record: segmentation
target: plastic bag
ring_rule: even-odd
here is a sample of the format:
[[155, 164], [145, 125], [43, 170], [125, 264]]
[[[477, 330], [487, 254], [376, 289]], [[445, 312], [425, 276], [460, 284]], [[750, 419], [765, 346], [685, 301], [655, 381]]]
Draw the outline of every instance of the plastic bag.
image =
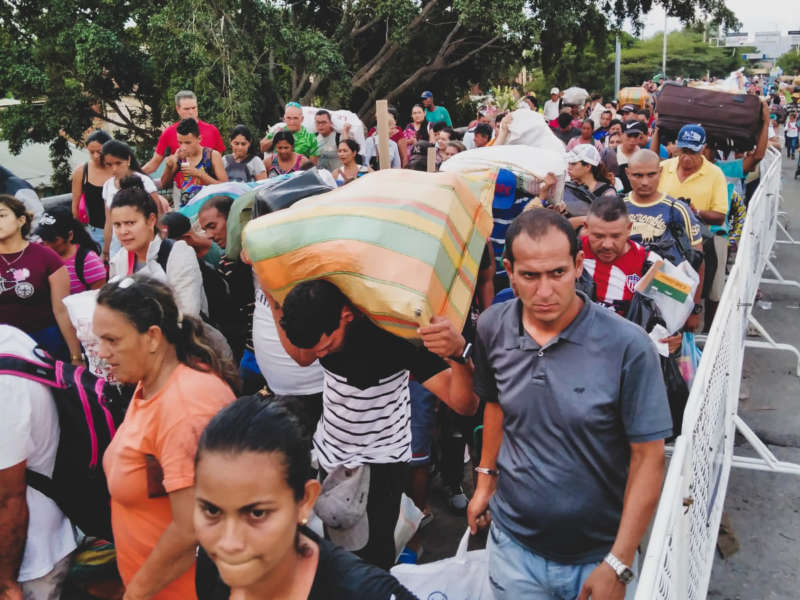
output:
[[670, 411], [673, 423], [673, 432], [671, 440], [681, 434], [683, 417], [689, 395], [689, 388], [682, 375], [681, 370], [676, 359], [672, 357], [660, 357], [662, 371], [668, 399]]
[[435, 599], [493, 600], [494, 596], [490, 586], [488, 574], [488, 552], [484, 550], [467, 551], [470, 533], [468, 529], [461, 540], [454, 557], [422, 565], [402, 564], [394, 566], [391, 570], [392, 575], [413, 594], [422, 599]]
[[700, 361], [702, 356], [702, 352], [697, 345], [695, 339], [694, 334], [690, 332], [684, 332], [682, 338], [681, 353], [678, 362], [682, 376], [690, 390]]
[[98, 354], [99, 346], [99, 339], [94, 334], [92, 328], [93, 315], [96, 305], [96, 300], [99, 290], [89, 290], [66, 296], [63, 300], [71, 322], [76, 332], [77, 337], [84, 349], [87, 359], [89, 371], [94, 375], [102, 378], [111, 383], [116, 383], [111, 374], [110, 367], [106, 361], [100, 358]]
[[564, 144], [556, 137], [541, 114], [530, 110], [523, 110], [517, 109], [512, 114], [513, 118], [509, 126], [509, 134], [505, 144], [510, 146], [525, 145], [534, 148], [548, 150], [561, 154], [565, 154]]
[[589, 99], [590, 95], [585, 89], [578, 87], [571, 87], [563, 91], [563, 101], [568, 104], [581, 106]]
[[635, 290], [643, 295], [653, 299], [661, 314], [665, 324], [671, 335], [681, 329], [694, 308], [694, 297], [700, 277], [686, 260], [676, 267], [668, 261], [662, 260], [656, 262], [636, 286]]
[[400, 555], [406, 545], [411, 539], [417, 531], [424, 516], [424, 514], [405, 493], [401, 496], [399, 517], [394, 531], [394, 535], [396, 554], [396, 559]]
[[664, 321], [662, 316], [658, 307], [653, 299], [638, 292], [635, 292], [632, 298], [625, 316], [626, 319], [642, 327], [646, 332], [650, 332], [656, 325], [664, 325]]
[[314, 168], [305, 171], [297, 172], [271, 186], [260, 187], [255, 194], [255, 201], [252, 209], [253, 213], [253, 218], [289, 207], [300, 199], [324, 193], [336, 188], [335, 181], [332, 186], [328, 181], [322, 178], [318, 169]]

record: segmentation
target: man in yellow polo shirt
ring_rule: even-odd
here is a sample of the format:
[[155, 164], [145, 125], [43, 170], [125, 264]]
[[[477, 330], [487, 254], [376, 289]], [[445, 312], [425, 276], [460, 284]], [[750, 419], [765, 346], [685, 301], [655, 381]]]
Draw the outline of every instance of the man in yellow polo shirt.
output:
[[658, 187], [659, 191], [675, 198], [682, 198], [688, 200], [692, 211], [702, 223], [711, 226], [723, 226], [712, 237], [703, 244], [706, 257], [703, 296], [709, 300], [704, 324], [709, 327], [724, 286], [727, 255], [727, 239], [724, 228], [728, 210], [728, 199], [727, 182], [721, 169], [702, 156], [702, 151], [706, 143], [706, 132], [700, 125], [690, 124], [682, 126], [676, 141], [678, 155], [663, 162]]

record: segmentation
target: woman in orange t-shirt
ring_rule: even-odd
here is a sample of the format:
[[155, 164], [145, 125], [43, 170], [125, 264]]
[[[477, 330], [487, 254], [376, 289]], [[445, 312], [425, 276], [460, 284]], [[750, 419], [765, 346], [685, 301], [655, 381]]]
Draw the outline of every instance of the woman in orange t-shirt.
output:
[[231, 364], [221, 361], [202, 335], [202, 323], [188, 316], [181, 318], [170, 289], [155, 279], [135, 275], [104, 286], [99, 293], [92, 326], [100, 341], [98, 355], [107, 361], [115, 378], [122, 383], [138, 383], [123, 422], [104, 455], [103, 463], [111, 497], [112, 526], [119, 570], [126, 588], [125, 600], [151, 599], [182, 600], [195, 598], [194, 563], [197, 543], [192, 522], [194, 483], [194, 457], [199, 436], [211, 418], [235, 398], [229, 383], [235, 384], [235, 372]]

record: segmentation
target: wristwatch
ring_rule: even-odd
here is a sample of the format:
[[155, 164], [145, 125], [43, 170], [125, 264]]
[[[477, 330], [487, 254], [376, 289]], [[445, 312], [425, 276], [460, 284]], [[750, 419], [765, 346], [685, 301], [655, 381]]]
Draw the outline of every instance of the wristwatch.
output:
[[619, 559], [609, 552], [604, 559], [604, 562], [611, 566], [615, 572], [620, 582], [626, 585], [634, 579], [634, 574], [631, 568], [624, 564]]
[[471, 342], [467, 342], [464, 349], [460, 355], [452, 355], [448, 357], [449, 359], [464, 365], [471, 356], [473, 347]]
[[696, 303], [693, 308], [692, 310], [692, 314], [697, 315], [701, 314], [702, 313], [704, 308], [702, 303]]

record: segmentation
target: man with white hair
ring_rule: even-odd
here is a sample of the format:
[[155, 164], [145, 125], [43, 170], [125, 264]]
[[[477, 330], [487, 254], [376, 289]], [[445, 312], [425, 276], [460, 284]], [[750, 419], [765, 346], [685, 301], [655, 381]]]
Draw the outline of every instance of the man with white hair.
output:
[[175, 106], [179, 119], [163, 131], [159, 139], [152, 158], [141, 168], [143, 173], [150, 174], [156, 171], [169, 151], [169, 154], [173, 154], [180, 148], [177, 136], [177, 127], [181, 120], [191, 118], [197, 121], [200, 134], [200, 142], [202, 146], [212, 148], [224, 155], [226, 149], [225, 144], [217, 128], [212, 124], [200, 120], [198, 114], [198, 104], [196, 94], [189, 90], [180, 90], [175, 97]]
[[546, 121], [549, 122], [554, 120], [559, 116], [560, 106], [560, 89], [554, 86], [551, 90], [551, 98], [545, 102], [543, 109], [543, 115]]
[[319, 151], [317, 139], [315, 135], [307, 130], [303, 125], [303, 115], [302, 106], [297, 102], [292, 101], [286, 104], [282, 123], [277, 124], [270, 129], [265, 137], [261, 139], [260, 144], [261, 151], [265, 153], [271, 151], [273, 146], [272, 139], [277, 132], [283, 130], [287, 130], [292, 133], [294, 140], [294, 151], [306, 157], [316, 166], [319, 156]]

